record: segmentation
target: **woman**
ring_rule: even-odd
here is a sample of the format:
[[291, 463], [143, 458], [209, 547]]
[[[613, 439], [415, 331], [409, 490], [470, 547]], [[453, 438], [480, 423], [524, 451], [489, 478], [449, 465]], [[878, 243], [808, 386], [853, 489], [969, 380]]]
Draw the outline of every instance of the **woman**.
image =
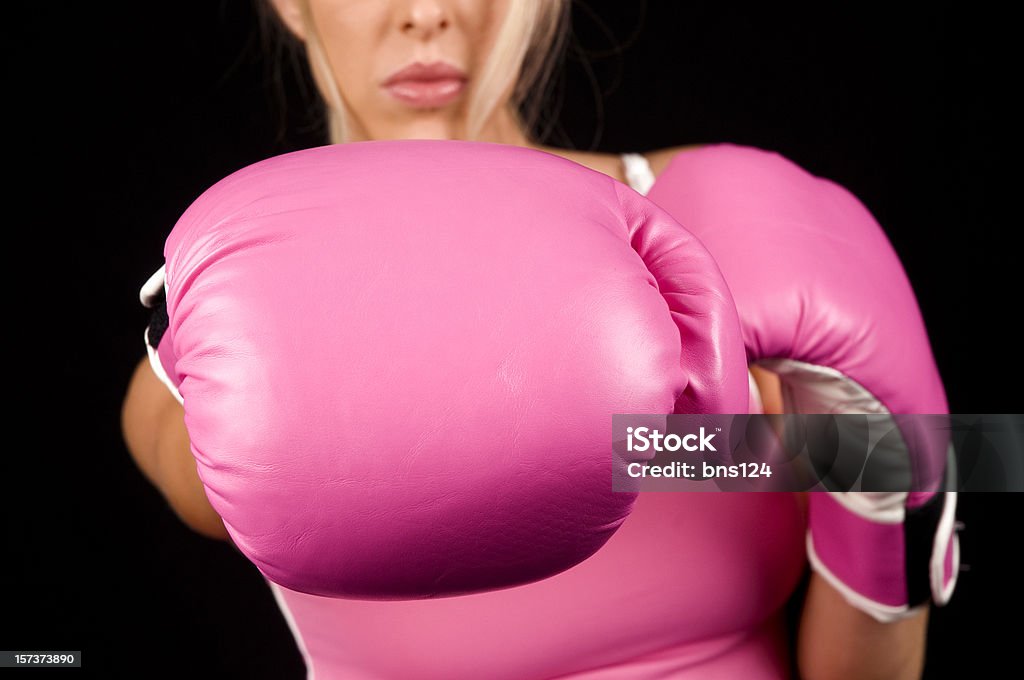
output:
[[[782, 678], [796, 668], [803, 678], [913, 678], [921, 675], [927, 612], [892, 623], [880, 623], [850, 605], [831, 585], [814, 573], [803, 606], [796, 660], [790, 660], [782, 609], [804, 574], [805, 501], [800, 494], [674, 494], [641, 494], [631, 517], [601, 551], [578, 567], [536, 584], [492, 593], [430, 601], [384, 602], [327, 599], [271, 586], [314, 678], [409, 677], [609, 678], [613, 677]], [[272, 0], [272, 12], [303, 46], [327, 110], [332, 143], [405, 138], [468, 139], [530, 147], [568, 158], [646, 192], [672, 160], [689, 147], [668, 148], [641, 156], [581, 152], [542, 146], [529, 135], [535, 113], [529, 95], [542, 89], [567, 26], [567, 0], [403, 0], [385, 3], [362, 0]], [[228, 539], [223, 523], [210, 506], [196, 471], [180, 406], [143, 359], [134, 374], [124, 403], [123, 428], [133, 458], [188, 526], [210, 538]], [[756, 367], [750, 369], [766, 412], [783, 411], [778, 378]]]

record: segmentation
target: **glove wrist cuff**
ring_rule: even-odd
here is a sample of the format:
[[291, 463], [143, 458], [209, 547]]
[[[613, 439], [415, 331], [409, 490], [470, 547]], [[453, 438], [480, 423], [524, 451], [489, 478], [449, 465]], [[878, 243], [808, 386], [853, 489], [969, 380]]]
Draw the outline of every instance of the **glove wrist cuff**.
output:
[[907, 509], [901, 521], [879, 521], [851, 512], [833, 494], [817, 492], [811, 494], [807, 552], [811, 567], [842, 594], [848, 602], [882, 622], [894, 621], [912, 615], [931, 600], [940, 605], [947, 603], [954, 589], [959, 565], [959, 547], [955, 529], [956, 493], [941, 493], [919, 508]]

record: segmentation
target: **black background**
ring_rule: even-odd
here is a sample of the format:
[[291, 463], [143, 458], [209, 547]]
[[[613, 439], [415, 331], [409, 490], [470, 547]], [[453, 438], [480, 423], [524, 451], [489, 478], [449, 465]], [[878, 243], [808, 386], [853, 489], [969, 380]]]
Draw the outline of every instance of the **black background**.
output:
[[[132, 369], [144, 353], [138, 288], [161, 263], [163, 239], [187, 205], [215, 180], [253, 161], [326, 141], [310, 113], [309, 82], [285, 68], [276, 88], [250, 2], [192, 0], [172, 3], [40, 4], [9, 13], [4, 30], [6, 205], [5, 309], [8, 313], [6, 381], [13, 406], [1, 479], [4, 504], [0, 649], [83, 649], [86, 669], [108, 673], [146, 668], [145, 676], [302, 678], [302, 661], [259, 573], [228, 547], [187, 531], [135, 468], [120, 438], [119, 408]], [[880, 3], [728, 6], [709, 2], [578, 0], [573, 4], [573, 46], [559, 77], [550, 110], [558, 123], [551, 144], [612, 152], [642, 151], [685, 143], [728, 141], [774, 150], [853, 191], [884, 226], [915, 285], [953, 413], [1023, 412], [1013, 321], [1019, 315], [1021, 284], [1016, 234], [1021, 221], [1002, 207], [1015, 188], [1004, 173], [1015, 131], [999, 125], [1005, 93], [1019, 87], [1019, 74], [1010, 80], [1002, 33], [1010, 20], [983, 6], [938, 2], [893, 9]], [[970, 565], [950, 606], [933, 612], [926, 678], [982, 677], [1015, 669], [1023, 598], [1018, 584], [1021, 504], [1018, 494], [961, 494], [963, 561]]]

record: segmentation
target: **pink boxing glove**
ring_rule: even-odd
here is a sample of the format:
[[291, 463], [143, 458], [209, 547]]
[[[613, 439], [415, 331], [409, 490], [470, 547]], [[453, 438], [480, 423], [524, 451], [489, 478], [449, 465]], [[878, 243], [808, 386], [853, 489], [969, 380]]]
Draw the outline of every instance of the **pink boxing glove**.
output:
[[563, 571], [598, 551], [629, 514], [637, 494], [612, 492], [612, 413], [737, 412], [748, 403], [746, 368], [736, 308], [716, 264], [701, 243], [652, 203], [608, 177], [553, 155], [518, 147], [453, 141], [406, 140], [329, 146], [283, 155], [242, 169], [208, 189], [181, 217], [165, 243], [165, 281], [158, 272], [142, 292], [150, 305], [166, 294], [166, 330], [151, 326], [146, 333], [155, 370], [180, 394], [197, 467], [209, 499], [238, 547], [268, 579], [289, 589], [316, 595], [374, 599], [420, 598], [464, 594], [528, 583]]
[[[947, 402], [914, 294], [898, 259], [884, 233], [867, 209], [844, 187], [812, 175], [780, 155], [753, 148], [722, 144], [678, 154], [647, 195], [703, 241], [722, 268], [739, 310], [748, 360], [779, 375], [786, 413], [946, 414]], [[941, 492], [949, 447], [948, 437], [917, 429], [912, 419], [899, 419], [897, 445], [877, 454], [888, 468], [915, 482], [910, 492], [810, 493], [807, 549], [811, 565], [852, 604], [883, 622], [907, 616], [931, 600], [944, 605], [952, 594], [958, 570], [958, 545], [955, 530], [955, 493]]]

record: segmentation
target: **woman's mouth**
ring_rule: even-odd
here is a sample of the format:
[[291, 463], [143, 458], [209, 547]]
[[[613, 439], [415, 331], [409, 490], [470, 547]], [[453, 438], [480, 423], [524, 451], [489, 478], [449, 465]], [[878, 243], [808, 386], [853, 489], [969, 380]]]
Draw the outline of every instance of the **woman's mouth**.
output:
[[430, 81], [404, 81], [391, 85], [387, 89], [390, 94], [397, 99], [412, 106], [424, 108], [431, 108], [443, 106], [455, 100], [463, 90], [466, 81], [455, 79], [445, 79]]
[[389, 94], [405, 104], [419, 108], [435, 108], [449, 104], [460, 96], [466, 85], [467, 78], [461, 70], [446, 64], [439, 62], [428, 65], [415, 63], [397, 72], [387, 79], [383, 85]]

